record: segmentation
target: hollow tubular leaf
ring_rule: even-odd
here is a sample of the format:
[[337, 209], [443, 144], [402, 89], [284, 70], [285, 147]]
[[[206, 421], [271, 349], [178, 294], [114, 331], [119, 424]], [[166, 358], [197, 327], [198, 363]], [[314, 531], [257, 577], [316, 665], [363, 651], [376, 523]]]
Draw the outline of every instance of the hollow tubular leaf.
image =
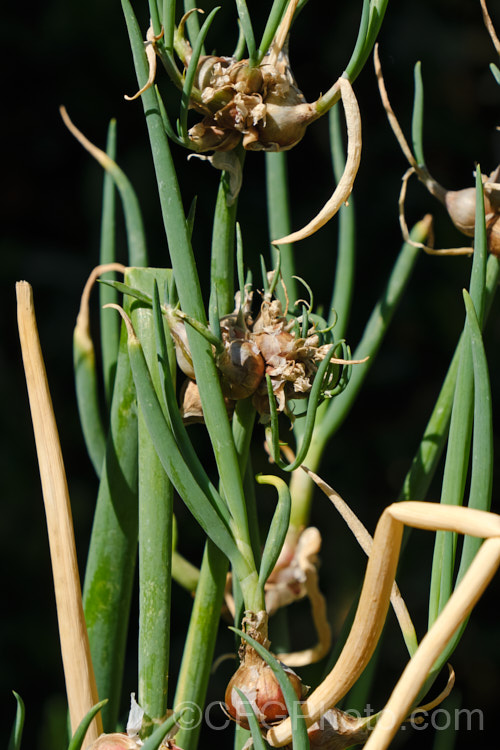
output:
[[260, 63], [269, 50], [269, 48], [274, 38], [283, 16], [288, 2], [288, 0], [274, 0], [273, 4], [269, 13], [266, 24], [257, 53], [258, 56], [257, 60]]
[[[159, 112], [154, 90], [148, 89], [142, 96], [157, 179], [160, 202], [181, 309], [187, 314], [201, 322], [207, 322], [195, 260], [186, 224], [179, 187], [171, 154]], [[211, 440], [221, 479], [224, 497], [234, 518], [238, 544], [249, 564], [253, 564], [241, 477], [218, 373], [210, 346], [196, 331], [189, 329], [187, 333], [206, 423]], [[130, 37], [139, 86], [147, 79], [147, 68], [140, 29], [128, 0], [121, 0]], [[258, 610], [263, 608], [263, 602], [255, 602], [251, 605]]]
[[[276, 463], [285, 471], [290, 472], [298, 468], [305, 459], [312, 440], [318, 406], [324, 386], [331, 360], [335, 361], [334, 353], [340, 344], [334, 343], [330, 348], [318, 368], [314, 380], [309, 396], [303, 438], [295, 459], [292, 463], [287, 464], [278, 457], [274, 456]], [[275, 419], [272, 423], [274, 428], [278, 427]], [[273, 438], [273, 444], [276, 445], [276, 438]]]
[[[139, 409], [138, 435], [139, 463], [138, 483], [139, 501], [139, 639], [138, 698], [140, 706], [151, 719], [159, 719], [165, 715], [167, 708], [167, 684], [169, 671], [170, 635], [173, 488], [161, 464], [142, 415]], [[152, 306], [135, 301], [131, 307], [131, 315], [157, 391], [161, 389]], [[128, 270], [127, 278], [133, 286], [146, 289], [152, 294], [158, 281], [166, 283], [171, 273], [169, 269], [146, 269], [134, 268]]]
[[249, 55], [251, 66], [257, 62], [257, 53], [254, 33], [250, 16], [247, 5], [246, 0], [235, 0], [238, 15]]
[[[287, 167], [287, 155], [285, 151], [273, 153], [265, 152], [266, 178], [266, 194], [268, 214], [269, 237], [285, 236], [291, 233], [291, 225], [289, 191]], [[292, 244], [287, 243], [280, 245], [279, 250], [271, 244], [271, 252], [272, 266], [275, 267], [278, 261], [278, 251], [280, 256], [281, 274], [286, 292], [281, 286], [277, 286], [276, 295], [280, 300], [284, 309], [286, 309], [287, 303], [286, 295], [292, 301], [297, 299], [297, 289], [294, 277], [295, 267]]]
[[153, 291], [153, 306], [155, 335], [157, 355], [161, 376], [160, 392], [162, 393], [170, 426], [176, 442], [184, 458], [199, 486], [207, 496], [227, 525], [230, 526], [230, 515], [226, 505], [210, 480], [189, 437], [185, 426], [180, 415], [176, 397], [175, 388], [170, 369], [170, 360], [167, 341], [164, 326], [164, 317], [161, 312], [157, 284]]
[[216, 7], [211, 12], [206, 19], [194, 43], [192, 53], [185, 76], [184, 85], [181, 99], [179, 119], [180, 132], [179, 134], [185, 145], [189, 143], [187, 124], [188, 113], [194, 81], [199, 59], [202, 52], [204, 42], [216, 13], [220, 8]]
[[[471, 344], [474, 376], [474, 418], [472, 464], [468, 507], [486, 511], [490, 510], [492, 494], [493, 467], [494, 463], [493, 450], [492, 402], [487, 360], [478, 319], [473, 302], [465, 289], [463, 293], [467, 314], [467, 323], [469, 331]], [[460, 581], [479, 548], [480, 544], [475, 537], [465, 536], [457, 582]]]
[[179, 145], [185, 147], [187, 145], [183, 139], [181, 139], [172, 126], [164, 103], [158, 88], [159, 87], [155, 86], [155, 91], [158, 103], [158, 106], [162, 121], [164, 129], [169, 138]]
[[[190, 42], [193, 47], [199, 35], [200, 31], [199, 16], [197, 12], [199, 9], [196, 0], [184, 0], [183, 4], [184, 8], [184, 16]], [[202, 46], [202, 54], [206, 54], [204, 49]]]
[[[210, 303], [211, 310], [213, 308], [215, 291], [217, 298], [217, 305], [219, 317], [231, 313], [234, 307], [234, 252], [237, 209], [238, 199], [230, 200], [230, 189], [229, 174], [224, 170], [220, 178], [213, 223], [212, 236], [211, 271], [210, 278], [212, 293]], [[242, 167], [244, 161], [244, 154], [242, 149], [237, 149], [238, 153], [234, 152]]]
[[346, 69], [346, 74], [353, 83], [363, 68], [369, 56], [374, 45], [382, 24], [388, 2], [388, 0], [364, 0], [358, 35], [355, 47]]
[[119, 712], [126, 643], [137, 547], [138, 521], [137, 496], [137, 416], [136, 399], [126, 345], [126, 334], [122, 327], [114, 388], [109, 420], [110, 424], [101, 481], [99, 487], [87, 562], [83, 592], [84, 608], [99, 695], [110, 699], [103, 709], [104, 732], [115, 731]]
[[476, 190], [475, 226], [474, 239], [474, 251], [469, 290], [480, 326], [483, 324], [486, 292], [486, 275], [488, 256], [488, 251], [485, 218], [485, 210], [483, 184], [480, 166], [476, 165]]
[[[352, 195], [349, 200], [349, 206], [342, 206], [339, 211], [339, 220], [336, 267], [328, 322], [330, 326], [335, 320], [335, 316], [338, 316], [335, 325], [335, 335], [337, 339], [343, 338], [347, 328], [353, 295], [355, 262], [355, 208]], [[330, 136], [330, 145], [335, 179], [339, 182], [345, 167], [345, 156], [341, 133], [339, 107], [334, 107], [329, 114]]]
[[365, 46], [369, 24], [371, 0], [363, 0], [362, 10], [356, 43], [349, 62], [346, 67], [346, 71], [350, 78], [355, 71], [357, 66], [358, 66]]
[[[469, 463], [474, 404], [473, 383], [473, 368], [469, 329], [466, 321], [452, 409], [446, 459], [443, 478], [441, 502], [447, 504], [462, 505], [464, 496], [466, 476]], [[429, 624], [432, 624], [452, 593], [455, 557], [456, 537], [439, 531], [436, 536], [429, 601]], [[476, 193], [475, 244], [470, 283], [471, 298], [478, 313], [478, 320], [482, 321], [484, 316], [487, 258], [487, 250], [483, 193], [480, 168], [478, 164], [476, 171]]]
[[82, 430], [87, 451], [97, 476], [100, 478], [105, 454], [106, 436], [100, 409], [98, 394], [98, 382], [96, 368], [95, 350], [88, 331], [77, 325], [74, 330], [73, 337], [73, 361], [77, 402]]
[[138, 399], [145, 421], [161, 462], [171, 481], [193, 515], [206, 533], [231, 561], [234, 568], [242, 572], [241, 557], [228, 527], [195, 480], [176, 443], [155, 391], [141, 345], [129, 321], [125, 317], [128, 333], [128, 350]]
[[16, 716], [11, 732], [8, 745], [7, 750], [20, 750], [25, 718], [25, 708], [24, 703], [21, 697], [17, 692], [13, 691], [13, 694], [16, 700]]
[[86, 715], [81, 721], [72, 737], [67, 750], [81, 750], [89, 727], [93, 719], [108, 701], [104, 699], [92, 707]]
[[160, 725], [144, 743], [142, 746], [142, 750], [158, 750], [160, 747], [164, 738], [174, 727], [177, 722], [183, 715], [186, 709], [182, 709], [175, 712]]
[[163, 0], [163, 13], [164, 43], [166, 50], [171, 54], [173, 54], [173, 46], [175, 26], [176, 0]]
[[[487, 362], [478, 320], [472, 300], [464, 289], [463, 293], [467, 314], [467, 323], [472, 355], [474, 375], [474, 417], [472, 463], [468, 507], [489, 512], [491, 504], [493, 469], [493, 435], [491, 405], [491, 395]], [[462, 580], [480, 548], [482, 540], [474, 536], [465, 536], [455, 587]], [[444, 665], [448, 661], [459, 642], [468, 621], [464, 621], [445, 648], [434, 665], [422, 693], [426, 692]]]
[[227, 559], [209, 538], [206, 543], [192, 610], [173, 702], [174, 709], [188, 703], [193, 716], [186, 717], [175, 740], [183, 750], [196, 750], [201, 726], [201, 712], [200, 707], [205, 705], [206, 693], [213, 664], [214, 652], [223, 601], [228, 565]]
[[160, 17], [157, 0], [148, 0], [149, 7], [150, 13], [151, 24], [153, 28], [153, 33], [158, 36], [161, 32], [161, 25]]
[[[84, 439], [88, 453], [97, 475], [100, 479], [105, 453], [106, 435], [101, 410], [98, 378], [96, 368], [96, 359], [90, 324], [90, 295], [96, 280], [102, 273], [113, 271], [124, 273], [126, 267], [117, 263], [109, 263], [104, 265], [100, 265], [93, 269], [86, 283], [81, 297], [81, 301], [76, 323], [73, 334], [73, 358], [77, 405]], [[105, 379], [109, 386], [114, 379], [116, 363], [114, 358], [110, 357], [109, 361], [113, 369], [109, 374], [109, 379]], [[111, 347], [115, 346], [112, 334], [109, 339]]]
[[[464, 336], [462, 332], [440, 392], [429, 420], [419, 447], [404, 482], [398, 500], [407, 500], [411, 498], [418, 500], [424, 500], [437, 467], [447, 437], [453, 396], [461, 349]], [[498, 286], [499, 268], [498, 258], [490, 254], [487, 264], [485, 310], [485, 320], [490, 310]]]
[[234, 687], [245, 709], [244, 715], [248, 722], [255, 750], [266, 750], [266, 746], [261, 734], [260, 727], [253, 709], [252, 705], [243, 692], [238, 687]]
[[274, 514], [271, 523], [263, 551], [259, 574], [259, 583], [263, 587], [274, 568], [282, 548], [289, 527], [291, 504], [290, 492], [286, 483], [278, 477], [270, 475], [258, 475], [256, 479], [259, 484], [267, 484], [272, 485], [278, 490], [278, 503]]
[[[102, 368], [106, 401], [109, 408], [111, 401], [119, 344], [119, 326], [116, 320], [110, 320], [111, 316], [105, 314], [102, 308], [105, 304], [118, 302], [116, 292], [102, 286], [99, 291], [100, 308], [100, 329]], [[103, 189], [102, 212], [99, 263], [103, 265], [114, 262], [116, 258], [115, 215], [115, 199], [116, 195], [114, 181], [109, 172], [105, 171]], [[116, 147], [117, 133], [116, 120], [111, 120], [108, 129], [106, 152], [110, 159], [116, 161]], [[113, 274], [105, 276], [109, 278], [114, 278]]]
[[412, 120], [412, 140], [413, 150], [418, 166], [422, 168], [426, 168], [423, 147], [423, 127], [424, 105], [424, 95], [420, 61], [415, 64], [414, 71], [414, 81], [415, 85], [413, 109]]

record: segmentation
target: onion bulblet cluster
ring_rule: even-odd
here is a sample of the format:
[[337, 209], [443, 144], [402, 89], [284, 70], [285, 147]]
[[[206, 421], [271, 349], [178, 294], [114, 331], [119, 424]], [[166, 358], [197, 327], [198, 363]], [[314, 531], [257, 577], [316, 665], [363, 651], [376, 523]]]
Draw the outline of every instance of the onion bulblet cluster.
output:
[[200, 93], [199, 99], [191, 102], [192, 107], [205, 116], [189, 130], [188, 136], [196, 152], [232, 150], [240, 141], [246, 150], [282, 151], [290, 149], [300, 141], [310, 123], [319, 117], [315, 104], [307, 103], [292, 74], [287, 56], [281, 51], [277, 58], [266, 55], [259, 66], [251, 66], [248, 60], [239, 61], [234, 58], [210, 56], [200, 58], [194, 84]]
[[[289, 319], [284, 315], [279, 300], [266, 297], [262, 300], [259, 312], [254, 322], [250, 312], [252, 294], [248, 293], [242, 309], [238, 305], [235, 312], [220, 319], [221, 340], [219, 346], [213, 347], [215, 361], [220, 374], [222, 389], [230, 415], [236, 401], [250, 397], [263, 422], [269, 421], [270, 411], [267, 376], [270, 380], [277, 410], [293, 418], [289, 405], [290, 401], [306, 397], [310, 393], [319, 365], [330, 349], [331, 344], [321, 344], [321, 336], [316, 330], [315, 324], [311, 324], [306, 335], [302, 337], [298, 319]], [[184, 320], [170, 309], [167, 313], [179, 367], [189, 378], [181, 393], [181, 409], [186, 422], [203, 421], [203, 413], [187, 339]]]

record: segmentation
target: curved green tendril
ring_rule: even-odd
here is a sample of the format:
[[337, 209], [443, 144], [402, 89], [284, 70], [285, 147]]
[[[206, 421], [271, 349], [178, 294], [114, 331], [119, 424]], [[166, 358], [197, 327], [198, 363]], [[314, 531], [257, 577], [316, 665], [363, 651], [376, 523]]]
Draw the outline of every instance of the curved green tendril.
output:
[[289, 472], [299, 467], [306, 457], [311, 441], [315, 422], [316, 414], [321, 397], [325, 387], [325, 379], [329, 379], [328, 372], [332, 364], [329, 360], [335, 356], [335, 351], [339, 348], [339, 343], [335, 343], [330, 348], [318, 368], [309, 397], [303, 438], [295, 459], [292, 463], [287, 464], [280, 457], [277, 408], [270, 377], [266, 375], [270, 408], [271, 422], [270, 448], [272, 453], [273, 459], [282, 470]]

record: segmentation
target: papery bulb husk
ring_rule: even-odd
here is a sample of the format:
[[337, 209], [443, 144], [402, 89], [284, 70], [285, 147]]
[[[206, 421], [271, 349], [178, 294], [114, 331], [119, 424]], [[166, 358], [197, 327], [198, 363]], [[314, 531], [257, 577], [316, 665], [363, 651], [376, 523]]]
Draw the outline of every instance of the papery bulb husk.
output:
[[286, 358], [293, 355], [297, 339], [295, 339], [291, 333], [282, 330], [278, 327], [276, 331], [265, 332], [254, 334], [253, 338], [266, 363], [276, 367], [279, 363], [277, 358]]
[[207, 151], [229, 151], [235, 148], [241, 140], [241, 133], [234, 130], [225, 129], [217, 126], [211, 117], [207, 117], [201, 122], [196, 124], [188, 131], [188, 135], [195, 151], [199, 153]]
[[251, 94], [260, 92], [262, 90], [264, 81], [262, 71], [257, 67], [253, 67], [249, 65], [248, 61], [242, 61], [233, 66], [230, 75], [231, 81], [239, 92], [245, 94]]
[[[365, 727], [363, 720], [353, 717], [335, 708], [328, 710], [320, 719], [308, 728], [308, 734], [311, 750], [319, 749], [326, 750], [343, 750], [357, 744], [364, 744], [368, 739], [371, 731]], [[291, 750], [292, 745], [287, 745], [285, 750]]]
[[308, 125], [318, 117], [315, 105], [304, 102], [296, 104], [291, 104], [265, 99], [266, 113], [264, 120], [256, 124], [257, 139], [249, 138], [243, 140], [243, 144], [246, 150], [275, 152], [289, 150], [299, 143], [305, 134]]
[[217, 366], [222, 375], [221, 383], [223, 392], [226, 397], [236, 400], [247, 398], [255, 392], [261, 382], [264, 375], [265, 363], [255, 343], [246, 340], [236, 339], [228, 344], [221, 355], [217, 359]]
[[180, 412], [184, 424], [204, 423], [204, 418], [198, 386], [195, 381], [188, 379], [184, 383], [181, 389], [180, 396]]
[[194, 80], [194, 86], [201, 91], [209, 87], [213, 87], [214, 79], [224, 76], [228, 68], [235, 62], [235, 58], [210, 55], [208, 56], [200, 56]]
[[173, 312], [171, 308], [167, 308], [166, 314], [169, 328], [174, 343], [177, 363], [182, 372], [189, 378], [194, 380], [195, 376], [194, 369], [190, 352], [185, 323]]
[[500, 257], [500, 216], [495, 215], [494, 219], [492, 220], [487, 229], [487, 239], [488, 249], [494, 256]]
[[[188, 379], [184, 383], [181, 389], [180, 396], [180, 411], [183, 422], [187, 425], [197, 423], [204, 424], [205, 421], [198, 387], [195, 381]], [[229, 419], [231, 418], [234, 411], [235, 402], [228, 398], [224, 398]]]
[[[226, 708], [230, 716], [241, 726], [248, 729], [249, 725], [246, 716], [247, 712], [235, 688], [241, 690], [246, 696], [252, 707], [260, 725], [266, 728], [285, 719], [288, 715], [285, 700], [276, 676], [268, 664], [257, 655], [253, 649], [247, 648], [244, 660], [231, 679], [227, 687], [225, 697]], [[283, 665], [299, 701], [303, 698], [303, 685], [297, 674]]]
[[[476, 203], [476, 189], [472, 187], [456, 191], [447, 191], [444, 200], [446, 208], [453, 223], [461, 232], [467, 236], [474, 236]], [[486, 195], [485, 197], [485, 210], [486, 214], [491, 213], [491, 205]]]
[[134, 739], [123, 733], [111, 733], [100, 735], [86, 750], [139, 750], [140, 747]]
[[285, 324], [287, 321], [283, 314], [281, 302], [277, 299], [271, 300], [263, 300], [258, 314], [252, 329], [253, 334], [264, 332], [268, 332], [272, 330], [281, 322]]

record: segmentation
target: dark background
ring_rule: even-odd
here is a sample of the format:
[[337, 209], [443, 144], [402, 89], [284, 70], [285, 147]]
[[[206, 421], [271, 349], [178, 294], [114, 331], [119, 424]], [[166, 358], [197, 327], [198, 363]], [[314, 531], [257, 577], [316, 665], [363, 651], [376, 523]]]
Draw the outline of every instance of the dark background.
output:
[[[2, 732], [7, 738], [14, 711], [13, 688], [22, 695], [28, 707], [24, 746], [39, 750], [58, 750], [64, 746], [58, 733], [64, 717], [64, 689], [44, 516], [15, 320], [15, 280], [26, 279], [33, 285], [40, 332], [66, 464], [83, 573], [97, 484], [83, 445], [75, 407], [72, 373], [72, 333], [82, 287], [98, 256], [102, 171], [64, 129], [57, 109], [62, 103], [90, 140], [103, 147], [109, 118], [118, 118], [119, 162], [134, 184], [143, 211], [152, 265], [169, 264], [141, 105], [124, 101], [123, 94], [135, 92], [136, 84], [120, 2], [47, 0], [4, 6], [1, 32], [3, 60], [1, 236], [1, 278], [4, 285], [0, 361], [2, 395], [2, 595], [0, 683], [5, 716]], [[471, 259], [423, 257], [360, 399], [324, 461], [321, 473], [350, 503], [371, 531], [384, 505], [397, 495], [433, 405], [463, 323], [461, 288], [468, 285]], [[409, 133], [415, 60], [421, 59], [425, 88], [425, 145], [428, 164], [434, 176], [448, 188], [470, 186], [475, 162], [487, 173], [500, 161], [498, 121], [499, 90], [487, 66], [497, 57], [482, 22], [479, 2], [468, 0], [422, 0], [418, 3], [390, 3], [379, 40], [381, 56], [392, 103]], [[357, 210], [359, 254], [355, 302], [347, 338], [354, 347], [401, 245], [396, 206], [402, 174], [407, 166], [385, 120], [370, 60], [355, 85], [363, 119], [363, 157], [353, 196]], [[299, 19], [290, 46], [293, 71], [309, 102], [327, 89], [346, 66], [356, 37], [361, 2], [327, 5], [311, 0]], [[497, 581], [479, 606], [453, 659], [462, 707], [485, 710], [485, 732], [493, 737], [500, 690], [498, 624], [492, 609], [500, 591]], [[318, 497], [312, 520], [329, 528], [322, 557], [322, 578], [335, 628], [342, 619], [365, 562], [325, 499]], [[289, 159], [294, 228], [303, 225], [319, 208], [333, 190], [325, 120], [314, 124]], [[218, 176], [209, 165], [193, 160], [187, 165], [185, 151], [175, 151], [186, 207], [199, 195], [194, 243], [201, 276], [206, 279], [212, 211]], [[246, 159], [246, 183], [239, 209], [248, 263], [267, 251], [263, 156], [255, 153]], [[334, 220], [311, 239], [296, 247], [297, 272], [307, 278], [318, 300], [328, 305], [335, 259], [336, 224]], [[430, 565], [430, 540], [423, 534], [414, 535], [401, 569], [400, 581], [422, 636], [426, 614], [425, 586]], [[405, 651], [391, 623], [371, 703], [380, 709], [405, 662]], [[464, 242], [432, 199], [417, 182], [411, 185], [407, 209], [409, 223], [431, 210], [435, 214], [437, 243], [443, 247]], [[208, 42], [222, 54], [231, 54], [236, 40], [233, 3], [226, 0], [213, 26]], [[494, 405], [497, 411], [500, 321], [496, 302], [486, 332]], [[189, 612], [189, 595], [175, 588], [176, 652], [180, 651]], [[135, 690], [135, 624], [133, 612], [125, 695]], [[306, 605], [297, 608], [297, 645], [313, 639]], [[232, 668], [226, 664], [214, 677], [209, 700], [219, 700]], [[195, 562], [199, 556], [200, 540], [195, 531], [182, 544]], [[258, 36], [262, 29], [263, 4], [249, 2]], [[429, 747], [430, 731], [412, 734], [410, 747]], [[176, 93], [161, 70], [158, 77], [165, 95], [175, 103]], [[456, 747], [484, 740], [486, 735], [462, 733]], [[147, 29], [147, 3], [134, 3], [143, 29]], [[231, 649], [231, 639], [222, 631], [218, 654]], [[492, 1], [490, 10], [500, 29], [500, 14]], [[125, 261], [125, 243], [121, 234], [121, 257]], [[499, 507], [496, 489], [493, 509]]]

